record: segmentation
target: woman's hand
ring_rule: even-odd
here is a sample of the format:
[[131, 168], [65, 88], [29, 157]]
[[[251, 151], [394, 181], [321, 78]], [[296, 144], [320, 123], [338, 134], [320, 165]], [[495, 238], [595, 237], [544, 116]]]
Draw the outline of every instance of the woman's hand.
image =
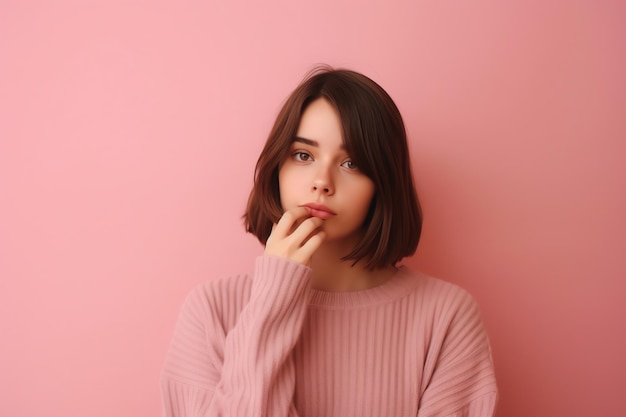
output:
[[298, 207], [293, 209], [286, 211], [278, 222], [273, 225], [272, 231], [266, 242], [265, 254], [275, 256], [286, 258], [305, 265], [309, 265], [313, 254], [319, 247], [323, 241], [325, 233], [319, 229], [325, 221], [316, 217], [310, 217], [310, 210], [306, 207]]

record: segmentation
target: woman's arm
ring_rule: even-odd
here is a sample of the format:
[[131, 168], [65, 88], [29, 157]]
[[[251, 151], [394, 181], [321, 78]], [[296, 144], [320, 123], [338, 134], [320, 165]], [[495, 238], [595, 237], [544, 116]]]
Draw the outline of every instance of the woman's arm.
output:
[[[310, 270], [306, 265], [325, 236], [318, 229], [323, 220], [306, 217], [310, 210], [300, 207], [285, 213], [274, 229], [266, 244], [266, 255], [257, 259], [248, 299], [232, 329], [225, 329], [221, 319], [222, 314], [211, 301], [215, 294], [203, 299], [192, 294], [183, 307], [162, 375], [162, 384], [165, 415], [169, 417], [252, 416], [293, 416], [297, 414], [293, 405], [293, 395], [295, 387], [295, 371], [291, 353], [299, 337], [309, 300]], [[230, 297], [238, 297], [238, 291], [221, 293], [221, 303], [228, 303]]]
[[[162, 375], [162, 386], [165, 415], [169, 417], [216, 416], [281, 416], [296, 415], [292, 404], [295, 376], [291, 352], [299, 336], [308, 303], [310, 269], [298, 263], [275, 257], [264, 256], [257, 259], [254, 277], [250, 289], [250, 298], [241, 312], [234, 327], [229, 331], [224, 328], [215, 310], [207, 302], [207, 297], [199, 292], [192, 293], [184, 304], [170, 348]], [[227, 297], [238, 297], [236, 293], [222, 293]]]
[[469, 294], [457, 287], [448, 293], [448, 298], [441, 303], [441, 320], [433, 327], [433, 342], [428, 353], [424, 374], [428, 379], [421, 397], [418, 417], [490, 417], [494, 416], [497, 397], [497, 390], [494, 370], [489, 341], [482, 322], [477, 304]]

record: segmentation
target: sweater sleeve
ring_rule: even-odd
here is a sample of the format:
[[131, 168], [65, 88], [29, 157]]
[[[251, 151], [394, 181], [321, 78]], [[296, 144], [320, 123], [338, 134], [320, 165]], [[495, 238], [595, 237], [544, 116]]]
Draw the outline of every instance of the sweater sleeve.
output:
[[291, 353], [300, 334], [309, 299], [310, 268], [278, 257], [262, 256], [257, 259], [249, 297], [234, 326], [229, 330], [225, 330], [216, 308], [191, 295], [183, 306], [163, 369], [161, 381], [164, 412], [165, 417], [256, 416], [297, 416], [292, 400], [295, 387], [295, 370]]
[[433, 340], [442, 341], [431, 346], [426, 362], [425, 373], [429, 378], [421, 398], [418, 417], [494, 417], [497, 398], [497, 389], [489, 341], [481, 319], [477, 304], [469, 294], [455, 286], [442, 307], [442, 321], [433, 329]]

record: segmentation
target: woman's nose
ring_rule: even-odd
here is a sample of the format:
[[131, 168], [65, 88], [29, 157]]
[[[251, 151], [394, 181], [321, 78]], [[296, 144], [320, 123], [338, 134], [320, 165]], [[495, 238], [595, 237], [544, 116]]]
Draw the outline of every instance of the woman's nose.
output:
[[326, 195], [332, 195], [334, 192], [334, 186], [331, 173], [329, 168], [322, 168], [317, 171], [315, 176], [313, 180], [312, 191], [316, 192], [320, 192]]

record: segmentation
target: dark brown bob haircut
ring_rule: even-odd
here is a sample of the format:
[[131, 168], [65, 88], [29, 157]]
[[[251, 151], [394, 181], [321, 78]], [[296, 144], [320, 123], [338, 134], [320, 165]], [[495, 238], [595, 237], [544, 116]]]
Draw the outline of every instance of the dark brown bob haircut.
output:
[[246, 230], [255, 235], [264, 246], [274, 223], [278, 221], [284, 212], [280, 200], [278, 177], [279, 169], [288, 156], [304, 110], [310, 103], [319, 98], [324, 98], [337, 109], [342, 123], [344, 145], [351, 158], [361, 172], [372, 180], [375, 186], [375, 193], [363, 227], [363, 238], [343, 260], [364, 261], [369, 270], [394, 265], [403, 258], [414, 254], [420, 239], [422, 224], [422, 214], [413, 181], [404, 123], [397, 107], [388, 94], [375, 82], [362, 74], [346, 69], [334, 69], [325, 66], [317, 68], [306, 77], [287, 99], [279, 113], [256, 165], [254, 183], [243, 218]]

